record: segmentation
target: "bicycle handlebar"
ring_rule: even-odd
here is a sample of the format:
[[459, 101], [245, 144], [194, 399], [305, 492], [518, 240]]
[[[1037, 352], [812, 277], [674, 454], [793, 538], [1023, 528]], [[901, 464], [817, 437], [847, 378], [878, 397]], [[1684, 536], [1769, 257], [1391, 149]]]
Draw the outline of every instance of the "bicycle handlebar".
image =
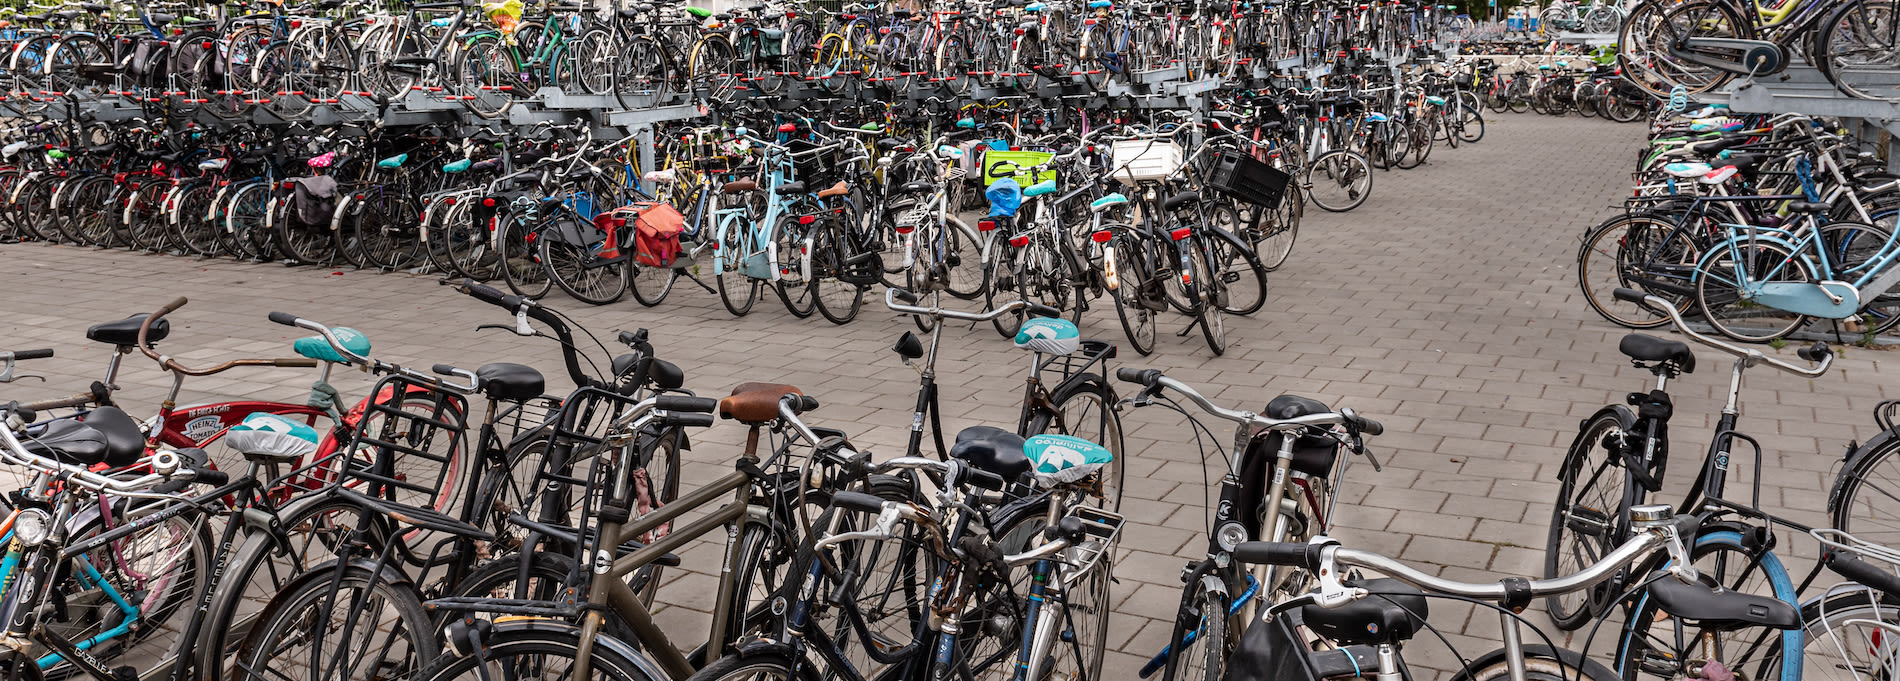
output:
[[1117, 379], [1143, 385], [1150, 394], [1164, 388], [1180, 393], [1205, 411], [1224, 419], [1269, 430], [1286, 431], [1315, 426], [1344, 425], [1361, 434], [1377, 436], [1383, 434], [1383, 425], [1377, 421], [1359, 415], [1350, 408], [1343, 408], [1337, 412], [1311, 414], [1290, 419], [1274, 419], [1262, 416], [1250, 411], [1228, 409], [1217, 406], [1191, 387], [1154, 369], [1141, 370], [1130, 367], [1123, 367], [1116, 370]]
[[1814, 368], [1802, 368], [1767, 355], [1754, 348], [1743, 348], [1702, 334], [1690, 328], [1678, 309], [1669, 301], [1642, 291], [1625, 288], [1618, 288], [1613, 291], [1614, 298], [1666, 314], [1679, 331], [1701, 343], [1724, 351], [1736, 356], [1749, 365], [1764, 363], [1789, 373], [1812, 377], [1817, 377], [1826, 373], [1836, 355], [1825, 342], [1817, 342], [1813, 345], [1797, 351], [1797, 356], [1806, 361], [1819, 363]]
[[231, 360], [208, 368], [196, 369], [184, 366], [171, 357], [158, 353], [148, 340], [150, 329], [157, 321], [188, 303], [187, 297], [179, 297], [161, 307], [143, 319], [137, 335], [137, 347], [144, 354], [160, 364], [162, 369], [187, 376], [207, 376], [242, 366], [268, 366], [288, 368], [310, 368], [318, 366], [319, 361], [305, 358], [259, 358]]
[[[915, 305], [917, 298], [915, 294], [899, 289], [887, 289], [885, 300], [886, 307], [899, 313], [918, 314], [940, 319], [946, 318], [977, 322], [990, 321], [1018, 310], [1024, 310], [1029, 314], [1041, 317], [1059, 317], [1062, 313], [1058, 309], [1038, 303], [1022, 300], [1010, 301], [993, 310], [982, 313], [972, 313], [950, 310], [936, 306], [925, 307]], [[895, 301], [900, 297], [912, 304], [901, 304]]]
[[456, 384], [436, 376], [396, 364], [383, 362], [354, 352], [344, 346], [329, 327], [321, 323], [281, 311], [273, 311], [268, 314], [268, 319], [274, 323], [301, 328], [318, 333], [337, 354], [345, 359], [347, 364], [362, 366], [379, 373], [398, 373], [412, 379], [440, 389], [465, 395], [473, 394], [479, 387], [472, 376], [463, 376], [470, 381], [466, 384]]

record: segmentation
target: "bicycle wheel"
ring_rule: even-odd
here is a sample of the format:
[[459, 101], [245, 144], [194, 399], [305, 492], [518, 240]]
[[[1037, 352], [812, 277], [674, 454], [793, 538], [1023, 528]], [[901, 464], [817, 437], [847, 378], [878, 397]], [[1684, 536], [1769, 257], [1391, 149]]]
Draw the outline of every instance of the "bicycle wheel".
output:
[[1680, 229], [1666, 220], [1643, 214], [1625, 214], [1608, 220], [1585, 237], [1577, 259], [1579, 284], [1586, 300], [1595, 311], [1609, 321], [1630, 328], [1656, 328], [1670, 323], [1666, 316], [1635, 304], [1617, 300], [1612, 295], [1615, 288], [1636, 288], [1669, 300], [1680, 308], [1693, 302], [1693, 296], [1683, 292], [1693, 291], [1689, 278], [1701, 253], [1691, 239], [1692, 229]]
[[[989, 279], [992, 285], [985, 289], [985, 310], [992, 310], [1021, 298], [1017, 285], [1020, 267], [1018, 249], [1011, 247], [999, 250], [988, 266], [992, 269]], [[992, 319], [992, 325], [999, 334], [1005, 338], [1014, 339], [1027, 315], [1021, 310]]]
[[299, 264], [328, 264], [336, 257], [335, 242], [331, 236], [328, 215], [322, 225], [305, 225], [295, 214], [290, 205], [291, 200], [287, 197], [276, 202], [272, 211], [277, 245], [281, 254], [289, 261]]
[[[1656, 600], [1640, 594], [1623, 632], [1619, 636], [1615, 668], [1626, 681], [1642, 678], [1683, 678], [1689, 669], [1714, 660], [1750, 679], [1765, 681], [1793, 677], [1800, 672], [1801, 631], [1782, 631], [1761, 627], [1720, 631], [1704, 629], [1659, 611]], [[1690, 556], [1704, 583], [1743, 593], [1772, 596], [1799, 607], [1793, 583], [1779, 559], [1770, 551], [1750, 548], [1738, 531], [1718, 529], [1698, 535]]]
[[[1207, 237], [1207, 245], [1214, 271], [1221, 278], [1223, 297], [1222, 307], [1224, 312], [1239, 315], [1251, 315], [1263, 307], [1267, 291], [1266, 269], [1253, 252], [1225, 235], [1218, 234]], [[1232, 207], [1218, 206], [1214, 216], [1216, 228], [1221, 228], [1219, 214], [1223, 211], [1232, 215]]]
[[471, 38], [461, 50], [454, 70], [465, 106], [479, 117], [490, 119], [499, 118], [511, 108], [516, 96], [515, 90], [524, 81], [511, 51], [498, 35], [487, 34]]
[[1191, 285], [1189, 293], [1204, 338], [1213, 354], [1219, 356], [1225, 353], [1227, 346], [1224, 321], [1226, 301], [1225, 285], [1210, 259], [1211, 255], [1202, 237], [1197, 236], [1180, 242], [1187, 254]]
[[[1559, 492], [1551, 517], [1545, 557], [1545, 577], [1572, 575], [1591, 565], [1621, 543], [1618, 534], [1629, 486], [1622, 455], [1626, 437], [1640, 440], [1642, 434], [1627, 434], [1617, 414], [1605, 409], [1586, 421], [1571, 445], [1559, 474]], [[1610, 582], [1606, 582], [1586, 591], [1549, 597], [1546, 601], [1548, 614], [1561, 630], [1574, 630], [1598, 615], [1608, 605]]]
[[1159, 283], [1153, 281], [1153, 268], [1148, 264], [1140, 238], [1129, 229], [1125, 227], [1113, 231], [1117, 235], [1111, 243], [1110, 255], [1105, 259], [1107, 270], [1111, 271], [1113, 294], [1118, 319], [1131, 346], [1142, 356], [1151, 355], [1155, 348], [1157, 338], [1158, 310], [1151, 307], [1150, 301], [1159, 299]]
[[1030, 420], [1027, 432], [1071, 435], [1101, 445], [1114, 455], [1114, 461], [1097, 471], [1098, 490], [1103, 508], [1118, 512], [1126, 476], [1121, 461], [1126, 452], [1123, 429], [1116, 408], [1117, 400], [1112, 390], [1100, 380], [1090, 377], [1058, 388], [1049, 396], [1049, 409], [1037, 411]]
[[1253, 240], [1253, 248], [1263, 267], [1269, 272], [1277, 270], [1288, 258], [1297, 238], [1298, 227], [1303, 216], [1304, 194], [1298, 191], [1285, 191], [1278, 205], [1268, 209], [1254, 208], [1268, 211], [1261, 217], [1258, 237]]
[[1478, 108], [1467, 104], [1459, 107], [1452, 115], [1456, 117], [1453, 128], [1460, 140], [1469, 143], [1474, 143], [1480, 141], [1484, 134], [1484, 119]]
[[807, 275], [811, 265], [811, 246], [808, 238], [809, 228], [799, 223], [795, 216], [787, 214], [782, 216], [774, 227], [772, 237], [776, 247], [778, 278], [773, 284], [773, 288], [783, 304], [793, 316], [801, 319], [809, 317], [816, 311], [816, 289], [811, 286]]
[[[1854, 222], [1839, 222], [1826, 225], [1821, 228], [1820, 248], [1824, 249], [1835, 279], [1847, 281], [1855, 281], [1868, 274], [1892, 236], [1885, 227]], [[1860, 309], [1856, 313], [1863, 333], [1878, 334], [1900, 324], [1900, 282], [1884, 291], [1863, 291]]]
[[375, 670], [377, 678], [402, 679], [416, 677], [423, 667], [433, 663], [438, 654], [435, 631], [417, 593], [411, 585], [395, 583], [353, 563], [306, 574], [285, 588], [258, 616], [259, 624], [240, 646], [236, 658], [238, 667], [257, 677], [283, 679], [354, 678], [355, 671]]
[[411, 198], [386, 189], [369, 196], [363, 208], [353, 219], [357, 238], [369, 263], [373, 266], [388, 270], [399, 270], [419, 265], [425, 256], [421, 253], [421, 218], [419, 205]]
[[605, 236], [591, 225], [582, 224], [577, 217], [570, 214], [557, 219], [542, 232], [538, 242], [539, 258], [549, 278], [566, 293], [578, 300], [594, 305], [605, 305], [617, 301], [626, 294], [628, 276], [624, 259], [609, 261], [598, 256]]
[[530, 223], [528, 217], [512, 211], [494, 219], [496, 226], [498, 269], [509, 289], [517, 295], [539, 300], [549, 292], [553, 283], [538, 255], [536, 225]]
[[1232, 634], [1235, 622], [1225, 595], [1208, 589], [1204, 582], [1196, 581], [1192, 587], [1196, 592], [1191, 602], [1199, 618], [1194, 629], [1182, 632], [1183, 643], [1179, 650], [1170, 649], [1167, 664], [1175, 668], [1171, 678], [1181, 681], [1222, 681], [1225, 671], [1225, 663], [1237, 642]]
[[[440, 243], [448, 260], [455, 270], [468, 277], [481, 281], [493, 280], [498, 274], [499, 259], [495, 253], [485, 225], [477, 225], [468, 201], [462, 201], [456, 205], [439, 207], [438, 225], [435, 233], [431, 235], [431, 241]], [[542, 262], [548, 262], [544, 254]]]
[[659, 305], [670, 293], [674, 285], [683, 273], [681, 269], [651, 267], [635, 263], [628, 263], [630, 273], [629, 289], [635, 300], [643, 306], [650, 307]]
[[949, 277], [946, 290], [953, 296], [966, 300], [972, 300], [982, 295], [988, 284], [987, 278], [989, 271], [983, 267], [983, 246], [985, 239], [960, 218], [953, 215], [946, 215], [941, 225], [938, 244], [943, 263], [947, 268]]
[[[1527, 679], [1531, 681], [1615, 681], [1617, 677], [1615, 673], [1601, 664], [1572, 651], [1540, 645], [1524, 645], [1521, 650]], [[1470, 668], [1461, 669], [1450, 681], [1509, 681], [1512, 677], [1503, 649], [1479, 657]]]
[[[573, 677], [580, 636], [578, 627], [541, 621], [501, 624], [485, 636], [480, 656], [441, 656], [414, 678], [420, 681], [492, 681], [496, 679], [568, 679]], [[616, 640], [612, 643], [596, 642], [590, 658], [592, 674], [586, 681], [666, 681], [649, 676], [635, 660], [636, 652]]]
[[1698, 264], [1695, 272], [1697, 301], [1706, 320], [1725, 336], [1742, 342], [1765, 342], [1785, 336], [1809, 321], [1807, 316], [1767, 306], [1749, 299], [1743, 295], [1744, 286], [1765, 283], [1801, 283], [1815, 280], [1803, 259], [1794, 257], [1785, 247], [1769, 242], [1740, 240], [1714, 245]]
[[[169, 654], [174, 651], [196, 599], [210, 586], [212, 554], [216, 549], [202, 512], [193, 509], [92, 551], [72, 557], [61, 572], [66, 575], [53, 585], [55, 601], [63, 606], [63, 617], [44, 619], [45, 627], [69, 641], [87, 641], [98, 637], [98, 644], [87, 652], [113, 665], [129, 665], [142, 675], [166, 669], [172, 661]], [[131, 500], [114, 503], [112, 528], [135, 524], [171, 507], [173, 503]], [[69, 544], [93, 538], [108, 529], [96, 515], [71, 533]], [[41, 672], [46, 679], [60, 679], [84, 676], [81, 671], [59, 658]], [[130, 630], [113, 632], [117, 625], [130, 622]], [[35, 647], [33, 657], [48, 655], [50, 651]]]
[[875, 273], [861, 272], [854, 277], [852, 264], [861, 254], [850, 238], [839, 233], [843, 226], [835, 224], [818, 231], [812, 258], [813, 269], [811, 282], [818, 311], [829, 321], [835, 324], [845, 324], [855, 318], [861, 308], [867, 286], [855, 282], [874, 277]]
[[[814, 665], [802, 662], [797, 664], [780, 648], [774, 646], [764, 649], [731, 654], [714, 661], [694, 674], [693, 678], [699, 681], [820, 681]], [[566, 678], [543, 676], [539, 678]]]
[[[1369, 196], [1373, 180], [1367, 160], [1359, 154], [1344, 150], [1332, 150], [1311, 161], [1301, 180], [1308, 196], [1319, 207], [1330, 212], [1343, 212], [1352, 210], [1363, 204]], [[1430, 133], [1426, 132], [1424, 145], [1429, 146]], [[1420, 141], [1414, 136], [1414, 149]]]
[[1900, 438], [1878, 436], [1849, 458], [1847, 463], [1834, 482], [1829, 511], [1833, 527], [1868, 542], [1889, 546], [1900, 545], [1900, 495], [1900, 462]]
[[1893, 598], [1868, 589], [1852, 588], [1830, 593], [1803, 606], [1803, 636], [1805, 648], [1802, 654], [1802, 681], [1857, 681], [1870, 678], [1892, 678], [1900, 659], [1892, 631], [1882, 626], [1900, 624], [1900, 605]]

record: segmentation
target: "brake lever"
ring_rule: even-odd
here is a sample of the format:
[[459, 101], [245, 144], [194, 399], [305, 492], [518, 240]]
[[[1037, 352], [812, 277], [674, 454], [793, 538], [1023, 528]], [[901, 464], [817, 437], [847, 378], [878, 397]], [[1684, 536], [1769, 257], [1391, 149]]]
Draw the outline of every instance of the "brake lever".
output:
[[8, 359], [5, 364], [4, 369], [0, 369], [0, 384], [9, 383], [29, 378], [38, 379], [43, 383], [47, 380], [43, 375], [22, 373], [16, 375], [17, 360], [12, 359]]
[[522, 305], [516, 311], [514, 333], [520, 336], [532, 336], [537, 335], [537, 331], [530, 326], [527, 314], [527, 305]]

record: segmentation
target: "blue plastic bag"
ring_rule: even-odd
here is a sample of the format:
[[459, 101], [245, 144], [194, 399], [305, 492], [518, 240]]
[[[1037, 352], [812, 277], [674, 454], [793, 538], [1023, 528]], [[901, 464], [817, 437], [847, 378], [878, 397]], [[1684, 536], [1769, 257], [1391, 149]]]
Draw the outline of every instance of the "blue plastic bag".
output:
[[1022, 190], [1020, 184], [1013, 179], [1005, 177], [999, 179], [990, 185], [986, 191], [986, 197], [989, 201], [991, 206], [989, 216], [1015, 216], [1022, 202]]

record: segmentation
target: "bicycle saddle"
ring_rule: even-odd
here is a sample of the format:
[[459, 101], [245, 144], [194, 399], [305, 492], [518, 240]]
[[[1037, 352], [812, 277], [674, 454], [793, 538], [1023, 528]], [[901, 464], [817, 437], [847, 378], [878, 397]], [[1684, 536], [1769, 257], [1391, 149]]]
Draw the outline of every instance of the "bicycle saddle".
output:
[[1033, 469], [1033, 464], [1024, 452], [1025, 439], [1012, 432], [989, 426], [972, 426], [959, 432], [949, 454], [953, 458], [963, 461], [974, 467], [997, 475], [1008, 481], [1013, 481]]
[[[338, 363], [349, 363], [346, 359], [337, 353], [322, 336], [310, 336], [293, 341], [293, 350], [301, 356], [322, 361]], [[346, 327], [333, 327], [331, 332], [345, 348], [356, 354], [367, 356], [371, 349], [371, 344], [368, 338], [352, 328]]]
[[1114, 454], [1105, 447], [1080, 437], [1056, 434], [1039, 434], [1026, 439], [1023, 448], [1025, 456], [1033, 462], [1034, 477], [1038, 483], [1048, 486], [1079, 481], [1114, 461]]
[[377, 166], [383, 168], [400, 168], [408, 159], [408, 153], [403, 153], [394, 156], [379, 160]]
[[[1315, 477], [1330, 477], [1339, 449], [1334, 441], [1322, 436], [1303, 436], [1295, 440], [1291, 468], [1296, 472]], [[1269, 401], [1261, 413], [1264, 417], [1282, 420], [1333, 411], [1324, 402], [1296, 395], [1284, 394]], [[1247, 456], [1261, 461], [1264, 466], [1272, 466], [1281, 444], [1282, 433], [1272, 432], [1258, 438], [1250, 445]]]
[[135, 420], [117, 407], [103, 406], [80, 415], [74, 418], [104, 436], [105, 447], [102, 458], [92, 463], [102, 463], [115, 468], [126, 466], [138, 461], [145, 454], [145, 435]]
[[1682, 373], [1693, 373], [1696, 360], [1689, 347], [1683, 342], [1663, 339], [1639, 333], [1632, 333], [1623, 337], [1619, 344], [1619, 351], [1634, 360], [1672, 363]]
[[754, 191], [758, 189], [758, 185], [755, 180], [749, 178], [732, 181], [725, 183], [721, 189], [722, 193], [729, 194], [736, 194]]
[[1166, 211], [1173, 211], [1184, 207], [1191, 208], [1199, 202], [1200, 196], [1198, 192], [1192, 191], [1183, 191], [1167, 198], [1163, 203], [1163, 209]]
[[[133, 347], [137, 345], [138, 330], [147, 316], [144, 312], [120, 320], [94, 325], [88, 328], [85, 336], [90, 340], [122, 347]], [[147, 342], [154, 343], [162, 340], [169, 334], [169, 320], [161, 318], [152, 325], [147, 334]]]
[[830, 187], [818, 192], [815, 196], [821, 199], [844, 195], [848, 194], [850, 189], [848, 184], [843, 181], [839, 181]]
[[101, 432], [73, 419], [61, 419], [46, 423], [35, 435], [30, 430], [28, 438], [21, 438], [26, 451], [56, 459], [63, 462], [84, 465], [96, 464], [104, 459], [107, 449], [106, 436]]
[[720, 400], [718, 410], [721, 417], [750, 425], [758, 425], [777, 419], [780, 400], [787, 394], [803, 395], [802, 391], [794, 386], [782, 384], [748, 382], [735, 387], [730, 397]]
[[1057, 186], [1054, 180], [1044, 180], [1023, 189], [1022, 193], [1024, 197], [1034, 197], [1053, 193], [1057, 190]]
[[197, 168], [205, 171], [222, 169], [228, 166], [229, 160], [225, 158], [212, 158], [198, 163]]
[[[1802, 622], [1799, 612], [1794, 605], [1773, 597], [1754, 595], [1720, 588], [1701, 582], [1685, 583], [1673, 576], [1664, 575], [1650, 582], [1647, 591], [1662, 611], [1679, 618], [1696, 622], [1705, 630], [1728, 631], [1753, 626], [1766, 626], [1784, 630], [1799, 628]], [[1712, 579], [1704, 572], [1701, 580]]]
[[897, 190], [898, 194], [912, 194], [933, 193], [937, 189], [937, 185], [928, 181], [913, 181], [899, 186]]
[[1123, 195], [1118, 192], [1109, 194], [1091, 202], [1090, 207], [1092, 211], [1099, 212], [1114, 206], [1128, 203], [1128, 199]]
[[229, 428], [224, 439], [225, 443], [243, 455], [246, 460], [265, 464], [293, 462], [318, 450], [322, 436], [312, 426], [275, 414], [259, 412], [249, 415], [240, 423]]
[[1035, 318], [1024, 321], [1014, 341], [1016, 347], [1036, 352], [1058, 355], [1066, 355], [1076, 351], [1080, 344], [1079, 331], [1075, 324], [1066, 319], [1054, 318]]
[[780, 186], [774, 191], [781, 196], [788, 196], [804, 194], [808, 193], [805, 182], [801, 181], [791, 181]]
[[1791, 212], [1795, 213], [1818, 214], [1827, 212], [1830, 208], [1830, 204], [1823, 202], [1792, 201], [1787, 204], [1787, 209]]
[[470, 159], [463, 159], [445, 164], [440, 169], [446, 173], [459, 173], [467, 171], [474, 162]]
[[1344, 585], [1364, 588], [1375, 594], [1336, 608], [1326, 608], [1310, 604], [1302, 607], [1300, 613], [1305, 624], [1323, 637], [1340, 645], [1375, 644], [1393, 644], [1408, 640], [1422, 628], [1429, 611], [1428, 602], [1421, 591], [1395, 579], [1345, 580]]
[[545, 379], [539, 371], [529, 366], [511, 363], [491, 363], [482, 366], [475, 371], [481, 392], [491, 399], [505, 401], [524, 401], [540, 396], [545, 388]]

